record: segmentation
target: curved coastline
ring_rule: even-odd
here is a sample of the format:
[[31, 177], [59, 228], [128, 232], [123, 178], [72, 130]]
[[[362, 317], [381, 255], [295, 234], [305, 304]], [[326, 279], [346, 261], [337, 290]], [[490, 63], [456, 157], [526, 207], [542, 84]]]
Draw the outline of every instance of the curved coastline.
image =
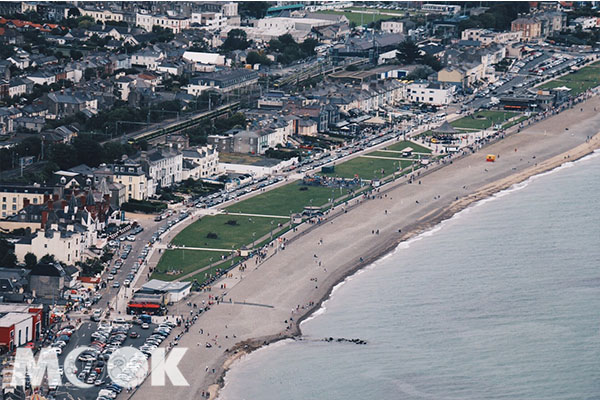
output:
[[[190, 350], [181, 364], [182, 372], [190, 371], [195, 378], [190, 387], [153, 387], [147, 382], [132, 393], [129, 398], [162, 397], [177, 395], [181, 398], [200, 398], [200, 392], [210, 394], [210, 398], [217, 398], [219, 390], [224, 384], [225, 374], [240, 357], [266, 345], [286, 339], [297, 339], [302, 335], [300, 324], [315, 313], [330, 296], [335, 287], [353, 274], [395, 250], [399, 245], [433, 229], [459, 212], [471, 206], [530, 178], [584, 157], [600, 147], [600, 116], [595, 111], [600, 105], [599, 97], [592, 97], [579, 105], [528, 126], [522, 130], [479, 148], [475, 153], [462, 156], [449, 163], [422, 171], [417, 179], [424, 181], [422, 186], [399, 179], [380, 188], [379, 199], [357, 201], [346, 208], [348, 212], [332, 212], [324, 224], [311, 226], [289, 241], [285, 252], [269, 257], [261, 264], [243, 274], [244, 284], [240, 285], [242, 276], [226, 288], [227, 296], [236, 300], [233, 305], [220, 305], [198, 320], [203, 328], [222, 337], [227, 333], [237, 332], [238, 339], [219, 340], [224, 350], [203, 350], [198, 341], [207, 341], [206, 335], [191, 333], [184, 336], [181, 344]], [[282, 320], [290, 318], [289, 310], [297, 304], [306, 304], [305, 299], [315, 301], [293, 314], [294, 320], [287, 330]], [[320, 272], [318, 268], [308, 268], [313, 263], [313, 249], [320, 254], [323, 261], [330, 271]], [[485, 151], [500, 155], [499, 162], [487, 165], [482, 158]], [[269, 308], [245, 306], [251, 302], [276, 305]], [[308, 278], [318, 275], [319, 279], [318, 289]], [[200, 292], [192, 301], [205, 298], [209, 294]], [[325, 237], [325, 243], [322, 247], [315, 246], [320, 237]], [[380, 235], [371, 235], [373, 228], [383, 228]], [[206, 362], [206, 372], [199, 366], [198, 362]], [[391, 210], [392, 217], [383, 213], [384, 208]], [[258, 268], [261, 272], [253, 273]]]
[[272, 335], [249, 339], [240, 343], [230, 350], [236, 353], [225, 357], [220, 367], [217, 383], [210, 386], [210, 399], [217, 399], [221, 388], [225, 385], [225, 377], [228, 370], [233, 367], [235, 362], [254, 351], [274, 343], [289, 339], [296, 339], [302, 336], [301, 324], [311, 317], [323, 307], [323, 303], [330, 299], [336, 287], [342, 284], [349, 278], [370, 265], [396, 250], [400, 244], [419, 237], [432, 231], [470, 207], [475, 206], [483, 201], [491, 199], [495, 195], [513, 190], [514, 186], [558, 169], [567, 164], [576, 162], [600, 150], [600, 133], [596, 133], [589, 141], [560, 154], [543, 161], [535, 166], [491, 183], [472, 194], [459, 199], [448, 206], [440, 209], [434, 214], [414, 223], [410, 230], [397, 239], [386, 242], [382, 251], [363, 255], [363, 262], [357, 263], [337, 276], [324, 295], [310, 308], [294, 321], [292, 331], [287, 335]]

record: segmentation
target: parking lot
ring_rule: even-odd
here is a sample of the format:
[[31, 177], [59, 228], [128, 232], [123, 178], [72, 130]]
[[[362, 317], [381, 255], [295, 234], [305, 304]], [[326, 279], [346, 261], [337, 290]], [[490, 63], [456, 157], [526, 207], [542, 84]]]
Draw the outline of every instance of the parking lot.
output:
[[[83, 323], [79, 329], [72, 332], [67, 344], [63, 347], [59, 356], [59, 365], [63, 368], [66, 357], [73, 350], [80, 346], [90, 346], [96, 350], [80, 354], [76, 364], [76, 371], [72, 372], [82, 381], [93, 386], [89, 388], [81, 388], [73, 385], [64, 375], [67, 371], [62, 371], [62, 384], [56, 390], [51, 392], [55, 399], [63, 399], [67, 400], [78, 399], [107, 399], [117, 397], [120, 390], [124, 389], [113, 383], [107, 373], [106, 364], [111, 354], [118, 349], [128, 346], [144, 351], [148, 358], [152, 349], [159, 346], [164, 339], [154, 340], [157, 335], [158, 324], [130, 324], [118, 319], [111, 324], [106, 322], [98, 323], [89, 321]], [[124, 381], [128, 378], [124, 375], [120, 376]], [[166, 333], [168, 330], [160, 330]], [[104, 393], [104, 397], [98, 395]], [[108, 393], [112, 390], [112, 395]]]

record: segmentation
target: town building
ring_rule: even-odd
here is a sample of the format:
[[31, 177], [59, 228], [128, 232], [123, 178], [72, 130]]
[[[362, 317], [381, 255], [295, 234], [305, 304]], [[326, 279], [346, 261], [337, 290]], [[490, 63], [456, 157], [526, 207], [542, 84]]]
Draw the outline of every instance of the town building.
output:
[[421, 82], [417, 81], [409, 84], [406, 89], [406, 98], [408, 101], [439, 106], [449, 105], [453, 100], [456, 87], [453, 85], [443, 85], [438, 82]]
[[184, 149], [182, 152], [183, 158], [183, 180], [190, 179], [198, 179], [212, 177], [218, 175], [220, 171], [219, 166], [219, 152], [211, 145], [188, 149]]
[[35, 304], [24, 304], [0, 303], [0, 347], [5, 351], [12, 351], [16, 348], [24, 345], [37, 339], [41, 336], [42, 328], [42, 320], [43, 306]]
[[55, 194], [61, 195], [62, 191], [60, 187], [56, 186], [26, 185], [22, 185], [6, 183], [0, 183], [1, 218], [5, 218], [17, 214], [22, 208], [30, 204], [42, 204]]

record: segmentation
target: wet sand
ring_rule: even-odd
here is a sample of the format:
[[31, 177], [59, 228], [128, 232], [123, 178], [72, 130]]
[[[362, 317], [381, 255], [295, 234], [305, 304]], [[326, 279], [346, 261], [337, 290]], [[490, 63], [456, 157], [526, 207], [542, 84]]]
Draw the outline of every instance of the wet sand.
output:
[[[151, 387], [149, 379], [131, 396], [136, 399], [155, 398], [197, 399], [210, 388], [214, 397], [226, 371], [237, 357], [267, 343], [300, 335], [299, 323], [319, 307], [335, 285], [357, 270], [392, 250], [401, 242], [431, 228], [471, 204], [530, 177], [581, 157], [600, 147], [600, 115], [593, 109], [600, 106], [600, 99], [594, 98], [572, 109], [547, 119], [435, 171], [429, 171], [410, 185], [403, 178], [380, 189], [380, 198], [352, 203], [346, 214], [339, 209], [328, 220], [291, 240], [286, 249], [272, 256], [257, 267], [253, 260], [246, 263], [247, 268], [245, 272], [234, 271], [232, 277], [224, 279], [228, 289], [198, 294], [190, 301], [200, 304], [211, 295], [226, 293], [225, 302], [214, 306], [201, 316], [178, 344], [189, 349], [178, 365], [191, 386], [174, 387], [169, 383], [163, 387]], [[495, 163], [484, 162], [487, 153], [500, 155]], [[182, 304], [178, 306], [180, 315], [189, 315], [190, 308]], [[204, 347], [207, 342], [212, 344], [211, 348]]]

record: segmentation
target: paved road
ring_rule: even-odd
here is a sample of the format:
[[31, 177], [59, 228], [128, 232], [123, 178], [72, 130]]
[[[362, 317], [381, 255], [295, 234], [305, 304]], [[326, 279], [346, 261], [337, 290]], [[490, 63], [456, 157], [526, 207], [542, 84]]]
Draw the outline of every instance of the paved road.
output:
[[[108, 385], [105, 384], [88, 389], [79, 388], [73, 385], [63, 376], [63, 385], [57, 389], [55, 396], [56, 400], [96, 399], [98, 392]], [[69, 352], [79, 346], [88, 346], [91, 342], [91, 334], [96, 331], [97, 323], [89, 321], [85, 321], [78, 330], [73, 333], [70, 341], [64, 349], [62, 354], [59, 357], [59, 363], [62, 366], [66, 357]], [[128, 337], [121, 347], [130, 346], [138, 348], [143, 344], [147, 337], [151, 336], [153, 329], [157, 326], [151, 323], [149, 329], [141, 329], [138, 325], [133, 325], [129, 332], [134, 331], [140, 334], [140, 337], [135, 339]], [[104, 368], [100, 376], [103, 381], [107, 380], [106, 368]], [[77, 361], [77, 369], [82, 371], [84, 363]]]

